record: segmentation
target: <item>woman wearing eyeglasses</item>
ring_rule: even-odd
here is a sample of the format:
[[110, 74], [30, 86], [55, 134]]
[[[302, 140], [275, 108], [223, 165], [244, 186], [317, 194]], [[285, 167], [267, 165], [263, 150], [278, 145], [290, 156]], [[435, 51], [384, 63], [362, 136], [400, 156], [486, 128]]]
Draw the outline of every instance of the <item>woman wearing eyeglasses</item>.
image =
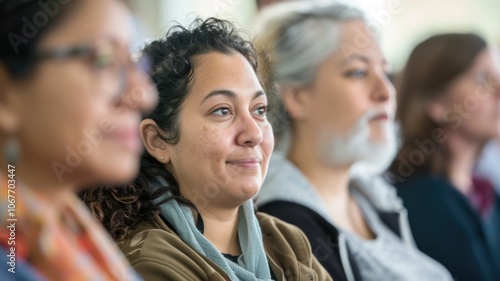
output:
[[138, 280], [137, 276], [101, 228], [93, 220], [84, 206], [73, 193], [81, 187], [96, 184], [128, 182], [136, 175], [141, 148], [138, 128], [142, 111], [152, 109], [157, 101], [156, 93], [141, 67], [144, 61], [138, 56], [131, 56], [129, 49], [133, 27], [130, 13], [120, 1], [111, 0], [63, 1], [15, 1], [7, 0], [0, 3], [0, 135], [0, 214], [2, 225], [0, 232], [1, 280]]

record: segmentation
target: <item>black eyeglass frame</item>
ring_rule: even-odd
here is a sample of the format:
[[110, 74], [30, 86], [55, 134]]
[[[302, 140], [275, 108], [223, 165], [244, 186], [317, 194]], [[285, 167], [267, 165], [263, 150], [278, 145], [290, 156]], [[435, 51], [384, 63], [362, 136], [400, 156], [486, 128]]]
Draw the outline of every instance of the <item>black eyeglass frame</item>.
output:
[[[85, 57], [92, 57], [96, 52], [96, 46], [90, 45], [85, 45], [81, 45], [61, 47], [51, 49], [43, 50], [37, 52], [28, 60], [34, 63], [39, 63], [45, 60], [57, 59], [56, 60], [72, 58]], [[147, 74], [149, 74], [150, 68], [146, 65], [140, 65], [144, 61], [149, 63], [149, 59], [144, 53], [140, 51], [129, 53], [128, 57], [130, 62], [137, 66]], [[123, 64], [123, 60], [121, 63]]]
[[[97, 57], [98, 48], [99, 44], [82, 44], [80, 45], [58, 47], [50, 49], [46, 49], [38, 51], [28, 59], [28, 64], [36, 65], [37, 64], [47, 60], [62, 60], [74, 58], [78, 58], [89, 59]], [[131, 70], [138, 71], [142, 74], [149, 77], [152, 70], [151, 59], [141, 51], [132, 52], [128, 51], [126, 60], [122, 57], [117, 57], [119, 65], [118, 72], [116, 73], [121, 85], [120, 89], [126, 88], [128, 83], [126, 78], [129, 74]], [[115, 46], [114, 44], [110, 44]]]

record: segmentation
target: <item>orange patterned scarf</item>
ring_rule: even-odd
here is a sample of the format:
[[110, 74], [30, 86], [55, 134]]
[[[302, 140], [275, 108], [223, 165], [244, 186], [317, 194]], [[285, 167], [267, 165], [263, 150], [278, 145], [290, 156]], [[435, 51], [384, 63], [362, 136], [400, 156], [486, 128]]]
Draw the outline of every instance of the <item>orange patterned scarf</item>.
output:
[[99, 224], [95, 222], [84, 205], [73, 193], [69, 192], [58, 206], [23, 185], [10, 173], [6, 175], [0, 173], [0, 217], [2, 226], [0, 230], [0, 247], [4, 247], [10, 254], [11, 246], [15, 248], [16, 259], [25, 261], [31, 265], [43, 276], [49, 280], [74, 281], [114, 280], [141, 280], [138, 276], [130, 267], [123, 256]]

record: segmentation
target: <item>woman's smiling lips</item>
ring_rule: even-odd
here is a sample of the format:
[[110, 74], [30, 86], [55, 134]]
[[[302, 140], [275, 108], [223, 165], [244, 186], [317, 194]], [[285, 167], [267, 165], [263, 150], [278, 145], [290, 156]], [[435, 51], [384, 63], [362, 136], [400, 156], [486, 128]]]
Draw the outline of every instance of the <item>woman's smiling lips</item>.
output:
[[117, 142], [118, 144], [123, 146], [135, 152], [137, 152], [141, 150], [141, 142], [138, 131], [134, 126], [133, 128], [129, 128], [119, 129], [105, 136]]
[[247, 158], [242, 158], [234, 160], [228, 161], [226, 161], [226, 163], [244, 168], [249, 169], [255, 169], [259, 167], [260, 167], [262, 161], [260, 158], [252, 157], [245, 157]]

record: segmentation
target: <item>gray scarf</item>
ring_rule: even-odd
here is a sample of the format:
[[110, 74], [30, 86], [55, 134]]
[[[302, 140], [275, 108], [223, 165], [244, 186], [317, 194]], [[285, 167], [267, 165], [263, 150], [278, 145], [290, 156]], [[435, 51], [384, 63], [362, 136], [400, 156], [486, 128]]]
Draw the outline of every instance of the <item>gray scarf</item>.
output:
[[[254, 213], [253, 203], [251, 198], [241, 206], [238, 214], [238, 236], [242, 254], [238, 259], [238, 263], [235, 263], [225, 258], [215, 246], [208, 240], [204, 236], [197, 228], [194, 219], [192, 210], [190, 207], [180, 204], [175, 200], [171, 200], [165, 203], [160, 206], [160, 215], [170, 223], [174, 227], [176, 232], [183, 241], [195, 250], [215, 263], [226, 272], [229, 277], [233, 280], [251, 281], [256, 280], [272, 280], [268, 262], [263, 246], [262, 239], [262, 235], [259, 223]], [[156, 184], [156, 188], [167, 185], [161, 178]], [[169, 192], [166, 196], [172, 196]], [[152, 187], [155, 188], [155, 182]]]

